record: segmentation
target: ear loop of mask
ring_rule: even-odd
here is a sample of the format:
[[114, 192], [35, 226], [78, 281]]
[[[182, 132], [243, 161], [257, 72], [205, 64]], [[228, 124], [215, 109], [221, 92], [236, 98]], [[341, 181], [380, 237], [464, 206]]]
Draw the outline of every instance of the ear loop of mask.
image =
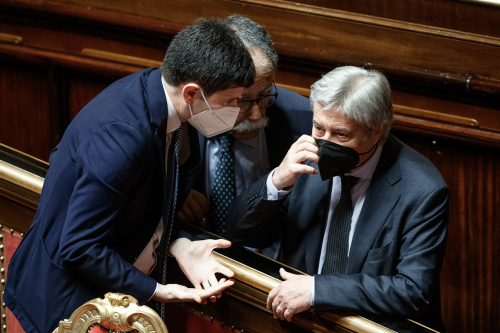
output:
[[360, 155], [365, 155], [369, 153], [373, 150], [374, 150], [371, 156], [363, 162], [360, 164], [355, 166], [353, 169], [356, 169], [362, 166], [371, 159], [372, 155], [373, 156], [375, 152], [374, 148], [378, 146], [378, 141], [370, 150], [364, 153], [357, 154]]
[[199, 126], [203, 129], [204, 132], [205, 130], [203, 126], [198, 120], [194, 118], [190, 104], [188, 104], [188, 106], [190, 110], [191, 118], [196, 121]]
[[[200, 91], [204, 100], [208, 107], [211, 112], [213, 112], [205, 97], [203, 93], [203, 91], [200, 87]], [[188, 104], [188, 106], [190, 110], [191, 118], [192, 116], [193, 120], [195, 119], [193, 115], [192, 110], [190, 104]], [[196, 121], [201, 128], [205, 131], [205, 130], [202, 124], [197, 120]]]
[[225, 124], [223, 125], [229, 126], [226, 122], [219, 117], [211, 108], [208, 102], [205, 97], [202, 89], [200, 87], [200, 91], [204, 100], [206, 103], [210, 111], [213, 112], [216, 117], [223, 123]]

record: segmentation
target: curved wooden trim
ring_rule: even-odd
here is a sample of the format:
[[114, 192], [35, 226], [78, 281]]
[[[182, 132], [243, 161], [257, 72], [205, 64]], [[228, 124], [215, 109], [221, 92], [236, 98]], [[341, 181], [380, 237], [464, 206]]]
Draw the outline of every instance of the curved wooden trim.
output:
[[[484, 45], [500, 46], [500, 39], [495, 37], [488, 36], [464, 32], [450, 29], [442, 28], [437, 29], [426, 25], [367, 15], [328, 8], [282, 0], [233, 0], [239, 2], [286, 10], [291, 11], [331, 18], [382, 27], [413, 32], [442, 37], [446, 37], [458, 40], [486, 44]], [[469, 0], [472, 1], [482, 1], [480, 0]]]
[[83, 55], [99, 59], [122, 63], [135, 66], [147, 68], [148, 67], [160, 67], [162, 64], [162, 62], [149, 59], [136, 57], [123, 54], [116, 53], [99, 50], [87, 48], [85, 48], [81, 51]]
[[[239, 5], [257, 7], [263, 6], [277, 10], [286, 11], [300, 15], [314, 15], [321, 18], [365, 26], [365, 29], [392, 30], [419, 36], [427, 37], [437, 42], [437, 39], [448, 40], [453, 40], [460, 44], [475, 44], [481, 47], [482, 52], [492, 52], [491, 47], [496, 48], [500, 46], [500, 38], [435, 27], [337, 10], [305, 4], [299, 4], [282, 0], [234, 0], [230, 8], [238, 8]], [[139, 21], [135, 14], [109, 10], [101, 8], [97, 5], [90, 7], [86, 6], [87, 2], [80, 4], [75, 1], [62, 2], [49, 0], [41, 2], [32, 0], [6, 1], [15, 7], [33, 10], [47, 14], [60, 15], [63, 19], [74, 18], [116, 27], [123, 30], [132, 29], [143, 33], [165, 35], [174, 35], [191, 22], [182, 23], [174, 22], [176, 18], [165, 20], [149, 16], [142, 16]], [[440, 68], [435, 62], [424, 68], [408, 62], [403, 69], [400, 65], [393, 68], [387, 54], [382, 56], [375, 66], [388, 74], [396, 76], [405, 82], [420, 82], [438, 87], [456, 89], [460, 91], [493, 94], [500, 94], [500, 81], [490, 75], [483, 75], [473, 72], [461, 73], [455, 72], [447, 66]], [[288, 47], [281, 49], [286, 45], [291, 44], [284, 40], [280, 41], [276, 39], [276, 47], [282, 59], [288, 56], [310, 59], [311, 62], [321, 62], [329, 66], [336, 63], [345, 63], [345, 58], [338, 58], [328, 52], [316, 59], [318, 55], [315, 49], [298, 53]], [[348, 61], [352, 64], [359, 66], [372, 66], [371, 61], [366, 62], [366, 50], [362, 48], [360, 57]], [[315, 36], [320, 39], [325, 36]], [[282, 60], [280, 66], [285, 64]]]
[[0, 33], [0, 42], [4, 42], [18, 45], [23, 43], [24, 41], [22, 37], [20, 36], [3, 33]]

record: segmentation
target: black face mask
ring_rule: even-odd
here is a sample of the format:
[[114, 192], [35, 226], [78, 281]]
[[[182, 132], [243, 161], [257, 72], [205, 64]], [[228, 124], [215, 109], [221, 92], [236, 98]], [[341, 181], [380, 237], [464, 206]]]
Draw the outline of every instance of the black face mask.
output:
[[319, 149], [319, 158], [318, 165], [320, 174], [323, 181], [348, 172], [353, 169], [360, 167], [369, 160], [369, 157], [366, 161], [359, 165], [359, 156], [367, 154], [374, 150], [377, 145], [376, 143], [368, 152], [358, 154], [354, 149], [334, 143], [330, 141], [319, 139], [315, 139]]

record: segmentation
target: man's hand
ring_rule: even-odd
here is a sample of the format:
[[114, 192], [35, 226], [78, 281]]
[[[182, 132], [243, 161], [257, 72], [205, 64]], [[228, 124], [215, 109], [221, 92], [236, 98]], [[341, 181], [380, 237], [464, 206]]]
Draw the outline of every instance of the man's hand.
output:
[[310, 166], [305, 165], [305, 161], [309, 160], [317, 164], [319, 160], [319, 150], [314, 139], [310, 136], [306, 135], [302, 135], [290, 148], [285, 157], [279, 166], [274, 172], [272, 177], [272, 181], [275, 187], [280, 190], [286, 187], [292, 186], [295, 182], [299, 174], [303, 173], [312, 174], [317, 174], [317, 170]]
[[162, 285], [158, 284], [158, 287], [152, 299], [165, 303], [170, 302], [186, 302], [193, 301], [205, 304], [207, 298], [220, 297], [221, 291], [233, 285], [235, 281], [227, 280], [223, 278], [218, 283], [218, 285], [205, 289], [201, 289], [189, 288], [181, 285], [173, 284]]
[[189, 193], [187, 198], [177, 215], [177, 217], [180, 221], [193, 224], [199, 226], [201, 222], [206, 215], [209, 209], [209, 205], [208, 200], [203, 194], [195, 190], [191, 190]]
[[267, 308], [273, 311], [274, 317], [276, 319], [286, 320], [291, 322], [293, 315], [307, 310], [311, 307], [312, 293], [313, 293], [314, 277], [310, 276], [293, 274], [288, 272], [281, 268], [280, 273], [281, 276], [285, 281], [270, 291], [267, 300]]
[[[220, 273], [231, 278], [234, 274], [230, 269], [217, 262], [213, 255], [213, 249], [218, 248], [227, 248], [231, 246], [231, 242], [223, 239], [218, 240], [212, 239], [197, 241], [191, 241], [186, 238], [180, 238], [173, 242], [170, 246], [169, 252], [177, 261], [180, 267], [186, 276], [196, 289], [204, 289], [208, 291], [212, 290], [211, 288], [218, 286], [221, 282], [217, 280], [216, 273]], [[213, 302], [220, 297], [220, 292], [209, 299]]]

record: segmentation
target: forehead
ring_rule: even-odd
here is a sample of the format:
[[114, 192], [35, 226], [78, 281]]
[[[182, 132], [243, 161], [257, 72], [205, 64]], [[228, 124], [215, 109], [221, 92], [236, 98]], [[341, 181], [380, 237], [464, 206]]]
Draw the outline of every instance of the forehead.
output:
[[268, 92], [269, 89], [272, 85], [273, 80], [273, 76], [271, 75], [267, 75], [265, 76], [257, 76], [255, 81], [253, 85], [243, 90], [242, 97], [252, 98], [256, 98], [259, 94]]
[[313, 121], [315, 125], [319, 125], [327, 129], [331, 129], [342, 128], [347, 129], [354, 132], [358, 130], [362, 130], [362, 126], [354, 120], [349, 118], [342, 112], [334, 109], [328, 110], [323, 110], [323, 106], [318, 103], [314, 103], [314, 110]]
[[234, 88], [230, 88], [223, 90], [218, 91], [212, 94], [208, 99], [215, 100], [229, 100], [238, 98], [242, 93], [244, 89], [243, 87], [238, 87]]

